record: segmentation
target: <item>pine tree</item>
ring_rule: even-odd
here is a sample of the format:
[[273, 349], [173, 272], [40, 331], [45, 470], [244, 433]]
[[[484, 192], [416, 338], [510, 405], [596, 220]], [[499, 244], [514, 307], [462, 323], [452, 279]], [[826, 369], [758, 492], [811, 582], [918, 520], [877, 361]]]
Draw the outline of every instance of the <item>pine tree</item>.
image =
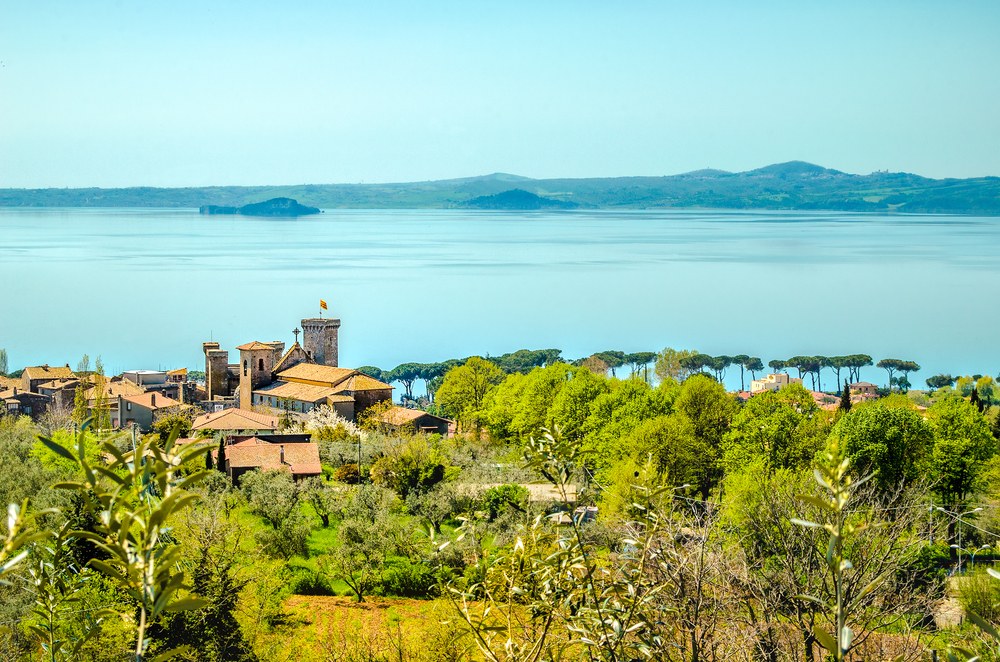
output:
[[846, 380], [845, 380], [840, 402], [839, 407], [840, 411], [846, 413], [850, 411], [852, 405], [850, 397], [850, 389], [848, 384]]

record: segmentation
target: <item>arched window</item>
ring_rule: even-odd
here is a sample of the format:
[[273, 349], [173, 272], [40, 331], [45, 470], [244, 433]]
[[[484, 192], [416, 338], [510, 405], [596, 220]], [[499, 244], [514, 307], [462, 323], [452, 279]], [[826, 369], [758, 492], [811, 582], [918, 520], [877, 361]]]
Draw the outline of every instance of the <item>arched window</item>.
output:
[[243, 366], [243, 375], [246, 376], [248, 375], [248, 361], [244, 359]]

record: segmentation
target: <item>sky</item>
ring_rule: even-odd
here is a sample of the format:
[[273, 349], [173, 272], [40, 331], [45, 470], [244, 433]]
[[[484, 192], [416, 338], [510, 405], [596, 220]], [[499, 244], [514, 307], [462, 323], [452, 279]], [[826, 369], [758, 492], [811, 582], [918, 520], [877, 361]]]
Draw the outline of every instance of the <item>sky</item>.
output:
[[0, 0], [0, 187], [181, 186], [416, 181], [506, 172], [537, 178], [675, 174], [707, 167], [738, 171], [789, 160], [803, 160], [849, 172], [906, 171], [932, 177], [1000, 176], [1000, 4], [996, 0], [841, 2], [700, 1], [594, 2], [587, 0], [424, 2], [271, 1], [73, 2]]

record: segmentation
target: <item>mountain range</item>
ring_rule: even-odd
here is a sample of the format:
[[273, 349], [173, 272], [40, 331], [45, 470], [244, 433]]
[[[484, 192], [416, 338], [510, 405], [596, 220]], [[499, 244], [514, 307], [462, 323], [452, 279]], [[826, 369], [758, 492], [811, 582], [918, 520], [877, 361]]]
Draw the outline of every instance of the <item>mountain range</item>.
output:
[[470, 208], [505, 209], [527, 204], [532, 208], [636, 209], [689, 208], [812, 210], [1000, 215], [1000, 177], [931, 179], [908, 173], [877, 172], [865, 175], [851, 174], [800, 161], [793, 161], [741, 172], [706, 169], [677, 175], [598, 178], [534, 179], [502, 173], [467, 178], [406, 183], [199, 187], [185, 188], [88, 188], [0, 189], [0, 207], [141, 207], [196, 208], [206, 205], [237, 207], [276, 197], [288, 197], [318, 208]]

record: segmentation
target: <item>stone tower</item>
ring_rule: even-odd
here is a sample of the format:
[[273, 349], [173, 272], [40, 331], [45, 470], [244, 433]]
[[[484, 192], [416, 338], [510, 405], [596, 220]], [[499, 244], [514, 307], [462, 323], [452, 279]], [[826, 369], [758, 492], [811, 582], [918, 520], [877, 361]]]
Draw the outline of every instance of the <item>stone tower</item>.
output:
[[338, 367], [338, 334], [341, 320], [334, 318], [311, 318], [301, 320], [301, 327], [303, 334], [303, 348], [312, 361], [316, 363], [334, 367]]
[[236, 347], [240, 352], [239, 408], [244, 409], [251, 409], [253, 405], [253, 390], [271, 383], [273, 369], [280, 355], [275, 343], [263, 343], [255, 341]]
[[220, 342], [206, 342], [202, 344], [205, 357], [205, 376], [208, 401], [217, 397], [231, 395], [228, 386], [228, 351], [220, 349]]

